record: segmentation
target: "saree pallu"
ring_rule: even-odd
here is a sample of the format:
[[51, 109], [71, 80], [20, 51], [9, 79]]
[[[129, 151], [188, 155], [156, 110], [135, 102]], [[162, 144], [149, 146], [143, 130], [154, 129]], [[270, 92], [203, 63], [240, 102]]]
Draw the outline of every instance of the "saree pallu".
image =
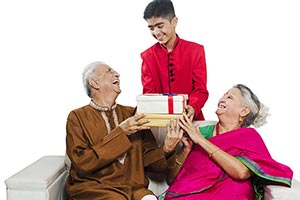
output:
[[239, 129], [227, 132], [209, 139], [210, 141], [224, 151], [237, 158], [252, 171], [254, 175], [249, 180], [235, 180], [228, 176], [208, 155], [199, 145], [194, 145], [192, 149], [181, 169], [168, 189], [163, 194], [159, 196], [159, 199], [164, 200], [176, 199], [193, 200], [209, 199], [218, 200], [224, 200], [263, 199], [264, 189], [263, 191], [264, 186], [272, 184], [290, 187], [293, 174], [292, 170], [287, 166], [276, 161], [272, 158], [265, 144], [260, 136], [254, 128], [241, 128]]

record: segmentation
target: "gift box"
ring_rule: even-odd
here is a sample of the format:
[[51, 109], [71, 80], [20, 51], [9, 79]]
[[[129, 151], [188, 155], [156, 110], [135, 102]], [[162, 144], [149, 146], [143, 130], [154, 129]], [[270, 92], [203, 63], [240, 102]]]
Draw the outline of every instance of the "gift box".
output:
[[188, 98], [188, 95], [184, 94], [171, 95], [159, 94], [146, 94], [142, 95], [138, 95], [137, 98], [137, 112], [139, 113], [143, 113], [148, 114], [146, 113], [157, 114], [182, 114], [184, 111], [184, 107], [186, 106]]
[[143, 126], [156, 127], [165, 127], [170, 124], [170, 122], [173, 118], [174, 122], [174, 126], [176, 126], [176, 119], [182, 117], [182, 114], [146, 114], [144, 118], [150, 120], [150, 122], [143, 125]]
[[186, 106], [188, 98], [188, 95], [184, 94], [173, 95], [159, 94], [146, 94], [142, 95], [138, 95], [137, 98], [137, 113], [142, 113], [146, 114], [145, 119], [149, 119], [150, 123], [144, 124], [144, 126], [157, 127], [166, 127], [167, 124], [169, 124], [171, 119], [175, 120], [180, 117], [181, 117], [184, 112], [184, 107]]

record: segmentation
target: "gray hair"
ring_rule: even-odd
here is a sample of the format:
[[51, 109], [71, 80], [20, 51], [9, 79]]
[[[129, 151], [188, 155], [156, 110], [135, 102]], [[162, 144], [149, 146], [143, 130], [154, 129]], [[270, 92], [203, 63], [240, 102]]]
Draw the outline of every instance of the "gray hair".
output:
[[257, 128], [267, 123], [266, 119], [269, 115], [269, 108], [260, 102], [256, 95], [246, 86], [242, 84], [238, 84], [232, 87], [237, 88], [241, 91], [243, 98], [243, 104], [249, 108], [250, 109], [250, 113], [246, 116], [241, 126], [243, 127], [247, 127], [251, 125], [252, 125]]
[[84, 89], [87, 94], [90, 98], [92, 98], [91, 95], [91, 88], [89, 82], [90, 80], [96, 76], [95, 69], [98, 65], [106, 64], [104, 62], [100, 61], [96, 61], [91, 63], [85, 67], [82, 73], [82, 78]]

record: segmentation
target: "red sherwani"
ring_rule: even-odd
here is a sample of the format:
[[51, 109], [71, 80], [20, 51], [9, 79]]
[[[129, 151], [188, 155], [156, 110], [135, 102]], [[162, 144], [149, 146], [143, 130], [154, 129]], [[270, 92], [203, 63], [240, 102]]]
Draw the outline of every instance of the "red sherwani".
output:
[[[78, 200], [97, 199], [126, 199], [130, 200], [141, 199], [145, 194], [154, 194], [147, 189], [148, 181], [144, 173], [144, 169], [151, 171], [161, 172], [167, 169], [167, 162], [163, 150], [158, 148], [151, 131], [141, 131], [129, 136], [119, 127], [115, 127], [113, 117], [111, 111], [105, 111], [112, 131], [108, 134], [104, 119], [99, 111], [88, 105], [70, 112], [67, 121], [66, 151], [72, 163], [66, 185], [66, 190], [70, 199]], [[134, 108], [119, 105], [115, 108], [119, 123], [120, 123], [129, 117], [133, 114]], [[126, 153], [127, 155], [123, 165], [117, 159]]]
[[177, 36], [172, 52], [168, 52], [167, 49], [158, 43], [155, 44], [141, 54], [142, 60], [142, 77], [143, 93], [162, 93], [185, 94], [189, 94], [189, 100], [188, 104], [194, 108], [195, 112], [195, 120], [205, 120], [201, 110], [208, 98], [207, 81], [207, 74], [204, 47], [199, 44], [181, 39]]

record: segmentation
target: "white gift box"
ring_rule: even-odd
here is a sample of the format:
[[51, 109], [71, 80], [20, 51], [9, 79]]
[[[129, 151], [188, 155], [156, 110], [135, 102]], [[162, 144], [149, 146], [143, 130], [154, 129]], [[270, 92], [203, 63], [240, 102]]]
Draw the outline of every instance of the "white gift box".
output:
[[137, 113], [141, 113], [150, 114], [148, 113], [155, 114], [181, 114], [184, 112], [184, 108], [187, 103], [188, 97], [188, 95], [184, 94], [171, 95], [159, 94], [144, 94], [142, 95], [138, 95], [137, 98]]

